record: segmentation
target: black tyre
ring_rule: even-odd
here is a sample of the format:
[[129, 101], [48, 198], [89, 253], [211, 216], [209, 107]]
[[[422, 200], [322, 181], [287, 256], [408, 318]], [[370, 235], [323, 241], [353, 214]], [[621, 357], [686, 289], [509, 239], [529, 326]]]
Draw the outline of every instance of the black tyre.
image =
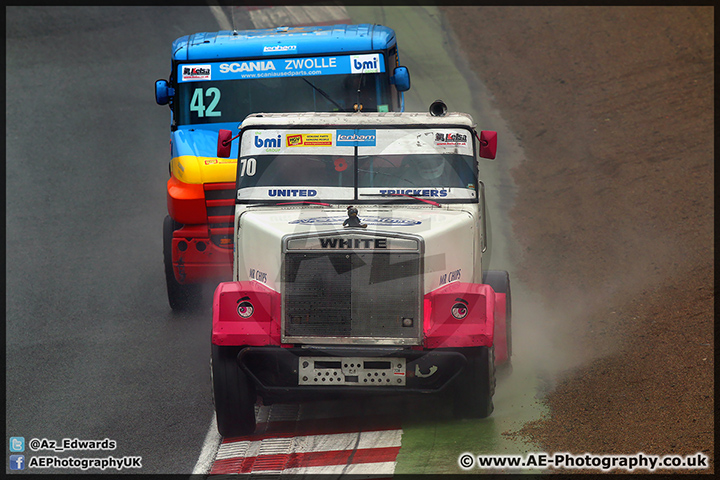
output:
[[492, 398], [494, 394], [496, 382], [495, 378], [494, 349], [490, 347], [477, 347], [475, 352], [466, 355], [468, 363], [455, 382], [454, 417], [459, 418], [485, 418], [492, 414], [494, 407]]
[[512, 342], [512, 330], [511, 326], [512, 312], [512, 306], [510, 282], [508, 271], [486, 271], [483, 276], [483, 283], [491, 286], [495, 292], [506, 294], [506, 330], [507, 352], [508, 357], [507, 362], [503, 364], [502, 370], [511, 370]]
[[202, 298], [202, 285], [197, 284], [185, 285], [178, 282], [174, 274], [172, 262], [172, 244], [173, 232], [180, 227], [170, 216], [166, 216], [163, 225], [163, 253], [167, 291], [169, 303], [172, 309], [177, 311], [190, 310], [198, 307]]
[[257, 397], [254, 387], [237, 363], [237, 358], [240, 348], [212, 345], [211, 364], [211, 378], [213, 402], [215, 407], [218, 430], [223, 437], [232, 437], [246, 435], [253, 433], [256, 427], [255, 410], [255, 405]]

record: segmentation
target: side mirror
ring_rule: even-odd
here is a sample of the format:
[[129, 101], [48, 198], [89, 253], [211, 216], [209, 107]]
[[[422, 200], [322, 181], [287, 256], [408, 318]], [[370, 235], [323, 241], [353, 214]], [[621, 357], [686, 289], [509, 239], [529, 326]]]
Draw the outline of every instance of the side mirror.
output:
[[497, 132], [493, 131], [481, 131], [479, 141], [480, 139], [480, 147], [479, 156], [482, 158], [495, 159], [496, 155], [497, 147]]
[[169, 86], [167, 80], [161, 80], [163, 79], [155, 81], [155, 90], [156, 102], [160, 105], [164, 105], [168, 104], [170, 99], [175, 95], [175, 90]]
[[399, 66], [394, 69], [393, 74], [391, 81], [396, 87], [399, 92], [403, 92], [410, 89], [410, 80], [408, 68], [403, 66]]
[[232, 132], [230, 130], [220, 129], [219, 132], [217, 150], [217, 156], [223, 158], [229, 158], [231, 153]]

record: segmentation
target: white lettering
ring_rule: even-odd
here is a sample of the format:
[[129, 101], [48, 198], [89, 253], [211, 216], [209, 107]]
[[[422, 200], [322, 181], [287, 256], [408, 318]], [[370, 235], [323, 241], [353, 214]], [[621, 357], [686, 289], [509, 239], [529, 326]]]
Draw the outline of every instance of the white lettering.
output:
[[233, 73], [242, 72], [277, 70], [273, 61], [256, 61], [254, 62], [246, 62], [227, 64], [228, 63], [221, 64], [219, 68], [222, 73], [235, 72]]

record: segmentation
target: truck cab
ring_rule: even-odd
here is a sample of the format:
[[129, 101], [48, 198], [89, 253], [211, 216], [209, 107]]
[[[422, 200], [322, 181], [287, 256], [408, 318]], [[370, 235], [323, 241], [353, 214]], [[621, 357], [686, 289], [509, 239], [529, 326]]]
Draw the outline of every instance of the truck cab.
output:
[[233, 241], [232, 228], [237, 157], [223, 158], [216, 156], [215, 143], [219, 129], [236, 129], [248, 114], [264, 112], [396, 112], [404, 109], [403, 92], [411, 87], [407, 69], [399, 65], [396, 37], [392, 29], [378, 25], [362, 24], [195, 33], [178, 38], [172, 45], [172, 66], [169, 80], [159, 79], [155, 85], [156, 103], [169, 106], [171, 110], [169, 179], [167, 183], [167, 217], [164, 224], [164, 259], [169, 303], [173, 309], [180, 310], [197, 306], [202, 291], [201, 284], [231, 279]]
[[[225, 436], [251, 433], [255, 429], [254, 406], [259, 398], [265, 403], [298, 401], [336, 394], [435, 393], [448, 389], [455, 391], [455, 412], [463, 417], [485, 417], [492, 413], [496, 365], [510, 365], [510, 288], [508, 272], [483, 269], [482, 257], [487, 245], [484, 187], [479, 177], [479, 158], [495, 158], [496, 132], [477, 131], [472, 117], [462, 113], [349, 113], [253, 114], [244, 120], [238, 134], [236, 187], [235, 191], [233, 281], [219, 283], [213, 298], [212, 351], [213, 392], [219, 431]], [[225, 155], [234, 132], [221, 131], [218, 140], [218, 155]]]

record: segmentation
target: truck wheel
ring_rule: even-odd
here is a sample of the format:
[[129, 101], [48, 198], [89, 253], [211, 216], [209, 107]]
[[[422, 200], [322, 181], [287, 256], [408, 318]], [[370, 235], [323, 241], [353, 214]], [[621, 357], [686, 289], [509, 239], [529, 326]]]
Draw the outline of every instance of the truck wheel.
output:
[[486, 271], [483, 276], [483, 283], [491, 286], [495, 292], [506, 294], [506, 339], [507, 361], [498, 367], [504, 374], [509, 374], [512, 370], [512, 365], [511, 361], [512, 353], [512, 330], [511, 326], [512, 312], [511, 292], [509, 275], [507, 271]]
[[179, 226], [170, 216], [166, 216], [163, 225], [163, 253], [167, 290], [169, 303], [172, 309], [178, 311], [188, 310], [197, 307], [201, 301], [202, 289], [202, 285], [184, 285], [179, 283], [175, 277], [172, 262], [172, 243], [173, 233]]
[[479, 347], [476, 354], [467, 355], [468, 363], [457, 379], [455, 385], [454, 414], [455, 418], [486, 418], [493, 412], [494, 408], [492, 398], [494, 394], [496, 381], [495, 376], [494, 353], [493, 347]]
[[255, 410], [255, 405], [257, 397], [254, 387], [245, 374], [237, 364], [237, 355], [240, 349], [236, 347], [217, 346], [213, 344], [211, 358], [211, 378], [213, 402], [215, 407], [218, 430], [223, 437], [232, 437], [246, 435], [253, 433], [256, 427]]

